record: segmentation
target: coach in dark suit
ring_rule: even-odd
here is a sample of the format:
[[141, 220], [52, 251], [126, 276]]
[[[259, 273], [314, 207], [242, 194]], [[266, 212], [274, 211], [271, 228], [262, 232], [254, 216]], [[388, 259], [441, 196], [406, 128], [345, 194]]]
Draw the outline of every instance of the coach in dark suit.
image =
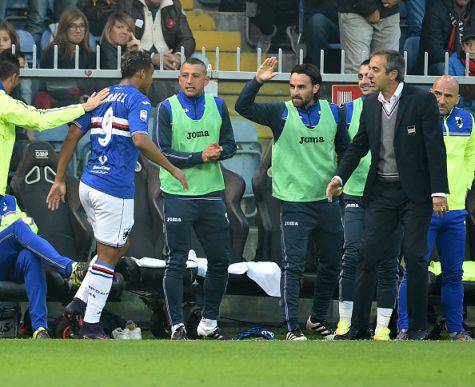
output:
[[389, 340], [389, 319], [395, 304], [397, 289], [397, 263], [392, 256], [385, 255], [390, 240], [389, 236], [394, 233], [400, 221], [404, 227], [403, 250], [408, 277], [409, 335], [410, 339], [425, 339], [427, 335], [427, 265], [424, 260], [427, 230], [433, 209], [440, 217], [448, 209], [446, 198], [448, 191], [445, 149], [436, 99], [429, 93], [404, 84], [404, 58], [396, 51], [381, 51], [372, 55], [370, 62], [369, 79], [377, 92], [365, 99], [358, 132], [338, 168], [337, 175], [330, 182], [327, 188], [328, 200], [341, 192], [341, 187], [349, 178], [363, 156], [371, 151], [372, 161], [364, 192], [364, 198], [366, 202], [365, 227], [361, 251], [363, 259], [356, 282], [357, 303], [355, 307], [361, 314], [370, 304], [372, 294], [365, 295], [365, 274], [376, 267], [378, 282], [377, 296], [378, 310], [375, 339]]

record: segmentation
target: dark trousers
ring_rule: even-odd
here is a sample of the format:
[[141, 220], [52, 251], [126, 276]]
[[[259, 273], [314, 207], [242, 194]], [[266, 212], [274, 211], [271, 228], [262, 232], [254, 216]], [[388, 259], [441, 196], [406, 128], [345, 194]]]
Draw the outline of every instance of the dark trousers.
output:
[[304, 272], [309, 238], [311, 233], [315, 232], [315, 236], [319, 259], [316, 278], [314, 299], [311, 316], [313, 321], [319, 320], [324, 321], [327, 315], [330, 302], [337, 283], [340, 269], [343, 239], [343, 232], [338, 201], [331, 203], [324, 201], [303, 203], [289, 202], [282, 202], [281, 218], [282, 238], [282, 252], [281, 301], [286, 329], [290, 331], [299, 329], [298, 314], [300, 290], [300, 281]]
[[355, 306], [359, 311], [359, 317], [355, 324], [359, 326], [367, 325], [368, 318], [373, 294], [371, 290], [369, 274], [375, 267], [378, 284], [377, 293], [378, 307], [385, 308], [394, 308], [397, 294], [398, 268], [398, 259], [386, 253], [400, 222], [404, 228], [403, 246], [403, 252], [408, 274], [408, 300], [409, 326], [411, 330], [423, 330], [427, 328], [427, 264], [424, 259], [427, 241], [427, 232], [432, 212], [432, 204], [430, 198], [426, 202], [418, 203], [410, 201], [402, 189], [399, 182], [389, 183], [377, 181], [374, 186], [372, 195], [368, 203], [365, 215], [365, 227], [362, 244], [361, 254], [363, 259], [356, 276], [355, 297]]
[[193, 228], [200, 241], [207, 257], [208, 263], [204, 286], [204, 304], [203, 317], [208, 319], [217, 320], [219, 316], [219, 309], [222, 298], [225, 292], [228, 276], [228, 269], [230, 258], [229, 222], [227, 216], [225, 202], [220, 198], [210, 198], [190, 199], [167, 196], [164, 200], [164, 225], [165, 241], [168, 251], [167, 265], [163, 281], [164, 293], [170, 320], [172, 325], [183, 323], [183, 275], [186, 269], [186, 264], [191, 244], [191, 235]]
[[[365, 207], [353, 200], [349, 200], [345, 199], [344, 226], [344, 253], [342, 261], [342, 269], [340, 275], [339, 289], [340, 301], [354, 301], [354, 285], [357, 269], [362, 260], [360, 253], [361, 244], [364, 228]], [[398, 260], [400, 252], [401, 243], [403, 235], [402, 231], [402, 227], [398, 227], [397, 231], [393, 235], [386, 254], [394, 260]], [[376, 285], [376, 271], [374, 269], [366, 275], [372, 277], [367, 280], [372, 283], [371, 287], [373, 292]]]

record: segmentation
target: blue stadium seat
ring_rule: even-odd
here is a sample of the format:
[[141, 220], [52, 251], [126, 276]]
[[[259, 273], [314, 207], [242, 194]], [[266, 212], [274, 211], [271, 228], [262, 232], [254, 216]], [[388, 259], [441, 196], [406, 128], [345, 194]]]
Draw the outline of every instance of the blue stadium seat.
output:
[[250, 121], [240, 119], [236, 120], [232, 120], [232, 125], [234, 130], [234, 134], [237, 146], [237, 151], [233, 158], [225, 160], [222, 163], [224, 167], [240, 175], [245, 181], [246, 185], [246, 189], [244, 194], [244, 198], [248, 198], [253, 197], [252, 184], [252, 177], [254, 172], [261, 160], [262, 146], [258, 141], [258, 137], [256, 129]]
[[420, 36], [411, 36], [405, 40], [403, 47], [403, 51], [407, 51], [407, 74], [415, 74], [416, 70], [418, 56], [419, 52], [420, 44]]
[[16, 31], [19, 37], [20, 45], [20, 50], [25, 56], [25, 58], [27, 62], [31, 62], [32, 60], [33, 47], [35, 43], [33, 36], [28, 32], [24, 30], [20, 29], [17, 29]]
[[7, 0], [6, 3], [6, 8], [16, 9], [21, 8], [28, 8], [28, 0]]

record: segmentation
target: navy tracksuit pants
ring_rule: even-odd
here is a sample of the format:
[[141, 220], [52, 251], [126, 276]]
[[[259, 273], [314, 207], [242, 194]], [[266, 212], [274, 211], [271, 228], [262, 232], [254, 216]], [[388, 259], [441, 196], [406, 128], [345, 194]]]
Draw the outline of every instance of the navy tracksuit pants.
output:
[[311, 316], [313, 321], [326, 321], [329, 305], [338, 282], [338, 276], [340, 271], [343, 242], [343, 231], [338, 200], [330, 203], [326, 200], [314, 202], [283, 202], [281, 212], [282, 249], [281, 301], [286, 329], [290, 331], [299, 329], [298, 314], [300, 290], [300, 284], [304, 271], [310, 234], [315, 232], [316, 242], [319, 260], [317, 270], [314, 299]]
[[183, 322], [183, 276], [186, 269], [186, 264], [191, 244], [192, 230], [194, 230], [204, 249], [208, 262], [207, 270], [204, 285], [204, 303], [203, 318], [217, 320], [219, 316], [219, 307], [226, 288], [228, 277], [228, 268], [230, 260], [230, 247], [229, 222], [224, 201], [221, 197], [212, 197], [190, 198], [166, 195], [164, 201], [164, 225], [165, 241], [168, 252], [167, 264], [163, 284], [168, 313], [172, 326]]

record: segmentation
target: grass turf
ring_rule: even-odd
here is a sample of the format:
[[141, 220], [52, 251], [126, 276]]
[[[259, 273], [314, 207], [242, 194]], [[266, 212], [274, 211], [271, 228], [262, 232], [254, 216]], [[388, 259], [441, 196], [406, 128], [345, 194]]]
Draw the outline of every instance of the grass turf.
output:
[[374, 386], [378, 385], [429, 386], [441, 385], [450, 386], [475, 385], [475, 343], [449, 342], [329, 342], [320, 341], [292, 342], [274, 341], [219, 342], [205, 341], [174, 342], [162, 340], [144, 340], [140, 342], [120, 341], [99, 341], [61, 340], [43, 341], [21, 340], [0, 340], [0, 374], [1, 386], [25, 386], [155, 386], [162, 385], [197, 386], [304, 386], [317, 385]]

